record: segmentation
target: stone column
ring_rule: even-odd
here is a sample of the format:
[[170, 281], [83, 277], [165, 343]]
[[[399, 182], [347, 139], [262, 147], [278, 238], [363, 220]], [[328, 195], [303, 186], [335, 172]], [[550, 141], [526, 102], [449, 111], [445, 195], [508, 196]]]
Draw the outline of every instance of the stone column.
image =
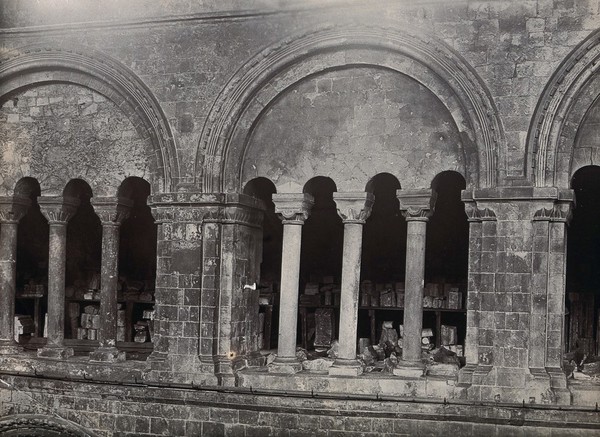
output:
[[430, 189], [422, 189], [418, 190], [398, 190], [397, 194], [401, 211], [407, 222], [407, 234], [405, 290], [403, 353], [402, 359], [394, 371], [394, 375], [418, 377], [423, 375], [424, 366], [421, 360], [421, 339], [423, 312], [423, 301], [426, 229], [428, 219], [433, 212], [435, 200], [435, 193]]
[[100, 311], [101, 323], [99, 333], [99, 347], [94, 351], [90, 353], [90, 360], [112, 362], [125, 360], [125, 353], [118, 351], [116, 347], [117, 337], [117, 316], [118, 312], [117, 289], [119, 272], [118, 268], [119, 248], [119, 233], [121, 222], [128, 217], [133, 201], [120, 197], [112, 198], [92, 198], [91, 203], [102, 224], [102, 249], [100, 291]]
[[0, 197], [0, 309], [0, 354], [12, 354], [18, 352], [20, 349], [14, 339], [14, 322], [16, 275], [17, 229], [19, 220], [25, 215], [31, 202], [28, 198], [14, 196], [14, 197]]
[[356, 376], [362, 373], [363, 369], [362, 364], [356, 359], [358, 315], [363, 226], [370, 214], [374, 199], [372, 194], [364, 192], [354, 193], [333, 193], [333, 198], [336, 203], [338, 212], [344, 223], [344, 236], [340, 310], [339, 333], [339, 350], [338, 357], [329, 371], [329, 375]]
[[68, 221], [75, 213], [80, 202], [77, 198], [67, 197], [38, 197], [38, 201], [41, 211], [48, 221], [49, 225], [49, 255], [48, 278], [48, 337], [46, 346], [38, 351], [38, 356], [52, 358], [64, 358], [73, 355], [73, 350], [64, 346], [65, 289], [66, 242]]
[[301, 245], [302, 226], [307, 218], [314, 201], [311, 195], [304, 193], [302, 194], [273, 194], [273, 201], [275, 205], [275, 212], [281, 216], [283, 224], [283, 232], [280, 306], [279, 325], [278, 355], [274, 363], [270, 367], [268, 371], [278, 373], [295, 373], [302, 369], [301, 364], [296, 357], [297, 318], [298, 310], [299, 277]]

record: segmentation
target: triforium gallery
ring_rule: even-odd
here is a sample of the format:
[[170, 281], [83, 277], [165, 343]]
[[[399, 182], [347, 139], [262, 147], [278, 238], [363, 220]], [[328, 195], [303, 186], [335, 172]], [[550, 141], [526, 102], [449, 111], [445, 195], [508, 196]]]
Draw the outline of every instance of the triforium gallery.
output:
[[325, 435], [595, 435], [600, 430], [600, 225], [600, 1], [592, 0], [247, 1], [6, 1], [0, 4], [0, 433], [15, 435], [123, 436], [128, 435]]

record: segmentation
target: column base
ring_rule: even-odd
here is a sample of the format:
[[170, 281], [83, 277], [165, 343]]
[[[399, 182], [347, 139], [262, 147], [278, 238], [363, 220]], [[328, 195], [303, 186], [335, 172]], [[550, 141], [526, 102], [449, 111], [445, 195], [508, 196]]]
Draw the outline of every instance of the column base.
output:
[[393, 370], [393, 374], [396, 376], [411, 378], [419, 378], [423, 376], [425, 372], [425, 365], [420, 362], [415, 362], [403, 361], [401, 359]]
[[113, 363], [114, 362], [120, 362], [125, 361], [126, 355], [124, 351], [120, 351], [115, 347], [101, 347], [89, 353], [90, 361], [107, 362]]
[[268, 373], [291, 374], [299, 373], [302, 369], [302, 363], [294, 357], [293, 358], [277, 357], [273, 363], [268, 366]]
[[48, 347], [38, 349], [37, 354], [38, 357], [46, 358], [61, 359], [65, 359], [74, 355], [74, 352], [72, 348], [56, 346], [52, 346]]
[[329, 369], [329, 376], [358, 376], [362, 374], [364, 370], [361, 362], [355, 359], [343, 359], [339, 358], [334, 361], [333, 365]]
[[12, 355], [20, 353], [23, 349], [22, 347], [17, 344], [14, 340], [0, 340], [0, 355]]

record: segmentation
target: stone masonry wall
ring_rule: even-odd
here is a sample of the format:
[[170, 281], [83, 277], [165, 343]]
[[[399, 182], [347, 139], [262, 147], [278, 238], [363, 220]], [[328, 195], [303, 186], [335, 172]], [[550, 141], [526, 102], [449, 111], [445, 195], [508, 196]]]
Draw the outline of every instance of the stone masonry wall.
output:
[[[506, 148], [500, 144], [498, 165], [501, 173], [520, 178], [527, 167], [525, 146], [530, 120], [543, 89], [553, 72], [568, 53], [598, 26], [598, 0], [530, 0], [532, 1], [382, 2], [377, 7], [356, 5], [303, 11], [295, 14], [283, 12], [258, 18], [245, 15], [236, 20], [222, 20], [215, 22], [205, 19], [177, 22], [172, 26], [157, 22], [151, 25], [151, 33], [144, 27], [122, 25], [115, 28], [89, 25], [66, 33], [59, 30], [44, 30], [42, 37], [34, 32], [12, 32], [0, 41], [0, 49], [7, 50], [38, 41], [50, 46], [65, 46], [75, 42], [105, 51], [133, 70], [150, 88], [161, 104], [175, 132], [183, 181], [193, 181], [196, 173], [195, 164], [200, 134], [211, 105], [233, 72], [262, 49], [304, 29], [351, 19], [377, 26], [389, 22], [393, 28], [415, 27], [425, 34], [439, 38], [459, 53], [478, 73], [489, 90], [499, 111], [506, 134]], [[200, 145], [199, 161], [201, 165], [204, 151]]]
[[0, 390], [0, 416], [25, 414], [56, 415], [79, 425], [98, 436], [155, 436], [159, 435], [180, 436], [186, 435], [227, 436], [353, 437], [398, 436], [427, 436], [450, 432], [459, 435], [485, 435], [546, 436], [551, 432], [563, 436], [592, 436], [597, 434], [598, 414], [591, 409], [580, 409], [567, 411], [550, 408], [546, 410], [519, 405], [490, 404], [470, 405], [436, 402], [420, 404], [395, 400], [321, 399], [309, 396], [288, 397], [275, 394], [227, 393], [211, 390], [157, 387], [138, 385], [117, 386], [15, 377], [3, 377], [4, 385], [13, 388]]
[[89, 183], [95, 196], [116, 196], [118, 187], [126, 177], [135, 176], [147, 179], [151, 178], [147, 156], [151, 151], [146, 150], [134, 127], [117, 106], [93, 90], [79, 86], [59, 84], [52, 84], [33, 87], [17, 93], [4, 99], [0, 114], [0, 188], [4, 194], [11, 193], [19, 179], [26, 176], [35, 177], [41, 185], [42, 195], [60, 195], [69, 179], [80, 178]]
[[464, 174], [467, 170], [461, 139], [455, 124], [448, 111], [433, 93], [416, 81], [401, 74], [383, 69], [363, 67], [354, 67], [325, 72], [304, 80], [288, 89], [278, 99], [261, 117], [251, 139], [245, 156], [243, 185], [256, 176], [268, 177], [279, 188], [296, 187], [297, 192], [314, 175], [329, 176], [335, 183], [339, 191], [363, 191], [370, 179], [378, 173], [387, 172], [397, 177], [403, 187], [429, 187], [436, 174], [450, 169]]

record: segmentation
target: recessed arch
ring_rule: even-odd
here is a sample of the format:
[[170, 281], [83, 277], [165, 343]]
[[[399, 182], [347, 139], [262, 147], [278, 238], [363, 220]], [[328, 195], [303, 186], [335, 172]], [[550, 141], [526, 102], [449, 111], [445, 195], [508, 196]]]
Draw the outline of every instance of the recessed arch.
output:
[[527, 155], [535, 186], [543, 187], [548, 186], [569, 187], [571, 172], [571, 164], [578, 129], [595, 100], [600, 96], [600, 78], [597, 73], [600, 66], [600, 29], [590, 35], [569, 54], [555, 72], [539, 100], [529, 129], [527, 143]]
[[321, 71], [347, 65], [366, 65], [387, 68], [414, 78], [437, 95], [442, 100], [463, 135], [463, 146], [468, 149], [467, 153], [473, 160], [471, 167], [475, 186], [496, 186], [496, 174], [497, 148], [505, 142], [496, 108], [485, 86], [467, 63], [442, 42], [426, 40], [411, 30], [400, 32], [392, 28], [340, 25], [314, 31], [286, 40], [266, 49], [237, 71], [215, 102], [203, 129], [196, 160], [196, 173], [201, 179], [202, 191], [237, 191], [241, 190], [240, 171], [247, 139], [253, 124], [260, 114], [282, 91], [303, 78]]
[[153, 176], [152, 187], [154, 192], [172, 191], [179, 181], [179, 166], [174, 138], [167, 119], [158, 102], [150, 90], [135, 73], [119, 62], [104, 54], [87, 47], [73, 46], [59, 48], [42, 45], [32, 45], [10, 51], [0, 59], [0, 99], [32, 86], [54, 83], [61, 83], [79, 85], [93, 90], [110, 100], [123, 111], [132, 123], [140, 136], [147, 144], [148, 156]]

